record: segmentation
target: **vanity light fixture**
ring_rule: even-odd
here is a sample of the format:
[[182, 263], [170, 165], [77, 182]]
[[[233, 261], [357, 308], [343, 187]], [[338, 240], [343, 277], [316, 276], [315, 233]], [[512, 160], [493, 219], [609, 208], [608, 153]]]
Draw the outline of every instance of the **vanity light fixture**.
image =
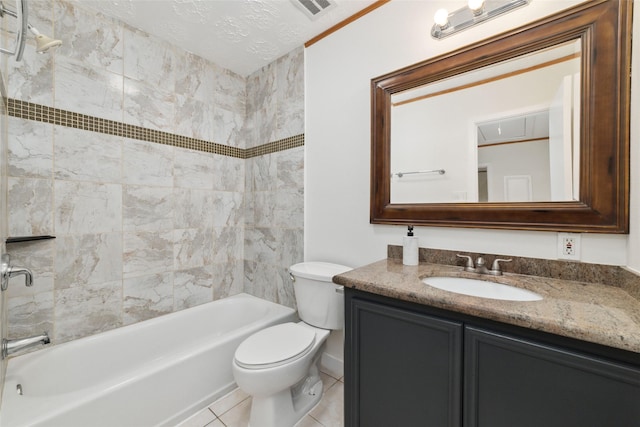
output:
[[468, 6], [449, 13], [446, 9], [439, 9], [434, 16], [434, 24], [431, 30], [432, 38], [441, 39], [480, 23], [499, 16], [516, 8], [528, 5], [531, 0], [468, 0]]

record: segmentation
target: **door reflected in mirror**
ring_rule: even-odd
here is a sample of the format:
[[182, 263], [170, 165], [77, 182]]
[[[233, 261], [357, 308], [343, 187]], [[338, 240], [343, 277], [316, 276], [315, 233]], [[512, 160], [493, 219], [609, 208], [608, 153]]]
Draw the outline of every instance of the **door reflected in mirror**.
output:
[[569, 201], [579, 200], [581, 49], [580, 40], [573, 40], [554, 47], [393, 94], [391, 98], [391, 142], [390, 146], [391, 186], [391, 204], [413, 203], [528, 202]]

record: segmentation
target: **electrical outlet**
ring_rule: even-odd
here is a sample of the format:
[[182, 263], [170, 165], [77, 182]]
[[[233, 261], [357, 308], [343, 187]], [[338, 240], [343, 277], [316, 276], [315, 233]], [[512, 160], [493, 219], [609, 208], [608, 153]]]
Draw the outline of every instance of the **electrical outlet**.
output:
[[558, 233], [558, 259], [575, 260], [580, 260], [580, 245], [581, 235], [577, 233]]

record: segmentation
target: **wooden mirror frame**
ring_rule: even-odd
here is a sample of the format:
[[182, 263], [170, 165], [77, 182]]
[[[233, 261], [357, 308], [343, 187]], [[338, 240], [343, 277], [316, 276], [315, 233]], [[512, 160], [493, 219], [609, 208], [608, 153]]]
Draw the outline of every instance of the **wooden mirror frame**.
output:
[[[375, 78], [371, 80], [372, 112], [372, 144], [370, 222], [378, 224], [409, 224], [437, 226], [606, 233], [629, 233], [629, 146], [630, 104], [631, 18], [632, 2], [627, 0], [599, 0], [585, 3], [521, 27], [448, 53]], [[507, 203], [434, 203], [390, 204], [390, 172], [391, 98], [393, 94], [579, 38], [582, 46], [581, 76], [580, 181], [579, 201]]]

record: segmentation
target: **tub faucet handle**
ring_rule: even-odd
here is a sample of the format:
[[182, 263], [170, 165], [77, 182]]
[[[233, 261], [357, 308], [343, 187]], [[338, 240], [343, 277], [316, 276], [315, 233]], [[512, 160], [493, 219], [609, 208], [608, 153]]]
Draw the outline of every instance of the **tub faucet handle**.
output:
[[1, 290], [3, 291], [7, 289], [9, 280], [12, 276], [13, 277], [20, 275], [25, 275], [25, 283], [27, 287], [31, 287], [33, 284], [33, 274], [29, 269], [21, 267], [15, 267], [10, 265], [10, 258], [8, 254], [3, 254], [1, 260], [0, 264], [1, 286]]

